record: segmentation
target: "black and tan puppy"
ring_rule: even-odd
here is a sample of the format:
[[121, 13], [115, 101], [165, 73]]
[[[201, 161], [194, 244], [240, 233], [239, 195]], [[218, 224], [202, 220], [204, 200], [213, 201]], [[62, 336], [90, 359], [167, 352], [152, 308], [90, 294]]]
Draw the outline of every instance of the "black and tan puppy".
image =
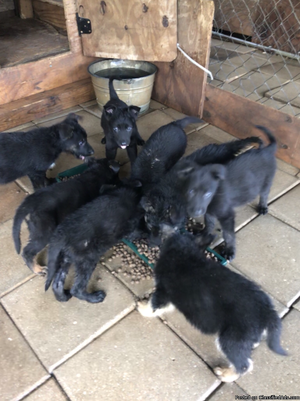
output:
[[131, 167], [131, 173], [130, 180], [134, 181], [138, 181], [142, 184], [144, 192], [149, 185], [157, 183], [164, 175], [184, 154], [187, 144], [187, 137], [184, 128], [189, 124], [202, 122], [201, 119], [194, 117], [186, 117], [182, 119], [174, 121], [157, 129], [149, 138], [146, 142], [142, 150]]
[[250, 137], [245, 139], [232, 141], [222, 144], [211, 144], [197, 150], [177, 163], [162, 177], [160, 181], [151, 187], [147, 187], [147, 191], [142, 198], [141, 203], [145, 210], [145, 217], [148, 228], [151, 232], [149, 240], [151, 244], [159, 244], [162, 236], [164, 236], [164, 230], [171, 226], [173, 229], [178, 230], [184, 227], [187, 217], [186, 202], [182, 193], [182, 183], [178, 178], [178, 172], [186, 162], [196, 163], [199, 166], [215, 163], [220, 163], [225, 164], [236, 158], [236, 155], [254, 144], [261, 146], [262, 142], [259, 137]]
[[215, 223], [215, 219], [218, 219], [221, 225], [225, 242], [223, 254], [228, 260], [232, 260], [235, 256], [235, 225], [234, 221], [235, 215], [234, 209], [252, 201], [259, 195], [260, 197], [258, 208], [259, 214], [266, 214], [268, 210], [267, 201], [269, 193], [276, 170], [276, 160], [275, 156], [276, 148], [276, 141], [270, 131], [263, 127], [257, 125], [257, 128], [263, 131], [269, 139], [270, 143], [268, 146], [252, 149], [240, 155], [225, 165], [219, 164], [209, 164], [204, 166], [200, 166], [196, 163], [190, 160], [183, 160], [179, 162], [177, 174], [180, 192], [185, 199], [187, 213], [189, 217], [194, 217], [205, 216], [205, 225], [204, 234], [211, 233]]
[[63, 122], [54, 125], [50, 127], [37, 128], [27, 132], [20, 132], [0, 133], [0, 184], [8, 183], [26, 175], [30, 178], [34, 189], [36, 189], [47, 185], [52, 182], [46, 178], [46, 172], [62, 152], [70, 153], [81, 159], [94, 154], [93, 148], [87, 143], [87, 135], [85, 131], [78, 122], [79, 117], [75, 114], [71, 112]]
[[147, 304], [143, 303], [138, 303], [138, 309], [143, 316], [148, 317], [157, 316], [175, 307], [180, 311], [191, 324], [205, 334], [218, 334], [217, 344], [230, 363], [229, 367], [216, 367], [214, 370], [217, 376], [224, 382], [231, 382], [252, 369], [253, 365], [251, 358], [252, 349], [261, 341], [264, 331], [266, 331], [266, 339], [268, 347], [277, 354], [286, 355], [280, 344], [281, 322], [269, 297], [253, 282], [223, 266], [219, 263], [207, 258], [197, 243], [197, 238], [188, 233], [183, 235], [178, 233], [172, 235], [163, 243], [159, 259], [154, 269], [154, 273], [156, 286], [155, 291]]
[[[45, 287], [47, 291], [53, 279], [53, 290], [56, 297], [61, 302], [69, 300], [71, 296], [94, 303], [102, 302], [106, 295], [102, 290], [91, 293], [87, 292], [86, 287], [100, 257], [109, 249], [124, 237], [132, 233], [138, 226], [143, 216], [142, 209], [138, 207], [140, 196], [136, 190], [126, 187], [121, 187], [109, 190], [93, 201], [85, 205], [67, 217], [57, 228], [50, 241], [48, 255], [48, 273]], [[64, 290], [64, 284], [67, 273], [71, 264], [75, 264], [76, 277], [71, 290]]]
[[145, 143], [139, 133], [136, 125], [136, 121], [140, 108], [137, 106], [129, 106], [119, 98], [113, 86], [113, 78], [110, 78], [109, 83], [110, 100], [104, 106], [104, 107], [101, 119], [101, 123], [105, 136], [102, 140], [102, 143], [106, 145], [106, 157], [110, 160], [114, 160], [116, 156], [118, 148], [127, 149], [127, 153], [131, 163], [133, 163], [137, 156], [137, 145], [141, 146]]
[[118, 176], [119, 166], [117, 162], [104, 159], [94, 159], [92, 158], [88, 160], [88, 168], [82, 174], [67, 181], [54, 184], [45, 188], [38, 189], [36, 192], [28, 196], [17, 209], [14, 219], [13, 228], [13, 237], [15, 246], [17, 253], [20, 253], [21, 246], [20, 237], [20, 232], [22, 221], [28, 216], [26, 220], [29, 231], [29, 242], [25, 247], [22, 254], [24, 260], [28, 267], [36, 273], [44, 274], [44, 270], [38, 265], [34, 261], [36, 255], [48, 244], [55, 229], [64, 219], [68, 214], [72, 213], [80, 207], [96, 198], [99, 194], [100, 189], [103, 184], [115, 184], [118, 180]]

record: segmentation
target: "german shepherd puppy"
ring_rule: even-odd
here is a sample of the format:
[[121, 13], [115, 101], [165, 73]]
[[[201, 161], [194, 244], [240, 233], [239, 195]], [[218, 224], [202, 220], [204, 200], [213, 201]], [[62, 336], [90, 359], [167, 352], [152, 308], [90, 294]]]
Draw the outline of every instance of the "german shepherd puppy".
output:
[[178, 173], [184, 164], [194, 163], [198, 166], [214, 163], [220, 163], [225, 164], [234, 159], [237, 154], [255, 143], [261, 146], [262, 142], [259, 137], [250, 137], [245, 139], [232, 141], [222, 144], [211, 144], [197, 150], [191, 154], [177, 162], [161, 179], [157, 184], [149, 187], [141, 200], [141, 204], [145, 210], [145, 218], [148, 228], [151, 232], [149, 243], [157, 246], [164, 235], [164, 231], [171, 227], [176, 231], [184, 227], [187, 217], [186, 202], [181, 192], [182, 188], [182, 183], [178, 178]]
[[214, 226], [216, 217], [220, 222], [225, 242], [225, 247], [222, 253], [228, 260], [232, 260], [235, 256], [234, 208], [245, 204], [252, 201], [259, 195], [260, 199], [258, 207], [259, 214], [266, 214], [268, 210], [267, 203], [268, 196], [276, 170], [276, 160], [275, 156], [276, 148], [276, 140], [269, 130], [264, 127], [258, 126], [256, 127], [263, 131], [269, 139], [270, 143], [268, 146], [252, 149], [240, 155], [225, 165], [219, 164], [209, 164], [204, 166], [200, 166], [196, 163], [190, 160], [184, 160], [180, 162], [177, 172], [177, 176], [179, 183], [180, 191], [185, 199], [188, 216], [193, 217], [205, 216], [205, 225], [204, 234], [210, 234]]
[[187, 138], [183, 129], [189, 124], [202, 122], [201, 119], [194, 117], [185, 117], [185, 118], [172, 122], [157, 129], [149, 138], [146, 142], [142, 150], [133, 164], [131, 168], [131, 175], [130, 180], [141, 182], [144, 191], [146, 186], [157, 183], [172, 166], [183, 156], [187, 145]]
[[205, 334], [218, 334], [217, 344], [230, 363], [229, 367], [215, 367], [214, 372], [223, 382], [231, 382], [252, 369], [253, 365], [251, 358], [252, 349], [261, 341], [263, 333], [266, 329], [267, 335], [267, 345], [271, 350], [280, 355], [286, 355], [280, 344], [281, 322], [269, 297], [253, 282], [223, 266], [218, 262], [206, 258], [204, 251], [205, 240], [201, 239], [202, 243], [202, 249], [197, 245], [198, 238], [188, 233], [183, 235], [178, 233], [171, 235], [162, 245], [160, 256], [154, 269], [156, 287], [155, 291], [147, 304], [139, 303], [137, 308], [143, 316], [148, 317], [158, 316], [174, 307], [178, 309], [193, 326]]
[[118, 163], [114, 161], [107, 161], [107, 159], [93, 159], [88, 159], [88, 168], [82, 174], [67, 181], [54, 184], [44, 188], [39, 189], [34, 193], [26, 197], [17, 210], [14, 218], [13, 229], [13, 237], [17, 253], [20, 253], [21, 246], [20, 237], [20, 232], [22, 221], [28, 216], [27, 223], [30, 235], [29, 242], [25, 247], [23, 251], [22, 256], [27, 266], [36, 273], [43, 274], [44, 270], [34, 262], [35, 256], [49, 243], [51, 236], [59, 224], [63, 221], [66, 216], [97, 197], [103, 184], [112, 184], [117, 183], [119, 167]]
[[[138, 207], [140, 196], [134, 188], [122, 187], [109, 190], [99, 197], [65, 218], [63, 222], [57, 227], [50, 241], [48, 255], [48, 273], [45, 287], [47, 291], [53, 279], [53, 290], [56, 297], [61, 302], [69, 300], [71, 296], [93, 303], [102, 302], [106, 295], [102, 290], [91, 293], [87, 292], [86, 287], [100, 257], [109, 249], [124, 237], [130, 234], [138, 227], [143, 215], [142, 208]], [[71, 290], [64, 290], [64, 282], [71, 263], [75, 264], [76, 278]]]
[[131, 105], [129, 106], [119, 98], [113, 86], [113, 78], [109, 78], [109, 85], [110, 99], [104, 106], [104, 108], [101, 119], [101, 123], [105, 136], [101, 142], [106, 145], [106, 157], [110, 160], [114, 160], [117, 153], [117, 148], [127, 149], [127, 153], [131, 163], [133, 163], [137, 156], [137, 145], [142, 146], [146, 142], [141, 138], [136, 125], [136, 120], [141, 107]]
[[27, 175], [30, 179], [35, 190], [36, 189], [50, 184], [53, 182], [46, 178], [46, 172], [62, 152], [70, 153], [83, 160], [86, 156], [91, 156], [94, 152], [93, 148], [87, 143], [87, 135], [85, 131], [78, 122], [79, 116], [71, 112], [63, 122], [54, 125], [50, 127], [38, 128], [25, 132], [0, 133], [0, 184], [9, 183], [23, 176]]

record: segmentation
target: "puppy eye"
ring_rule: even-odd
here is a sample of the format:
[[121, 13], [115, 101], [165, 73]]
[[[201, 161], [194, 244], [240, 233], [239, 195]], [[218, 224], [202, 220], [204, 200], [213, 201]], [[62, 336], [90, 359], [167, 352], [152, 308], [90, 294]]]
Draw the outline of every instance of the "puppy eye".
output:
[[116, 133], [117, 131], [118, 133], [119, 129], [118, 127], [114, 127], [113, 129]]
[[204, 198], [206, 198], [206, 199], [210, 197], [211, 197], [212, 193], [210, 192], [208, 192], [204, 194]]
[[130, 132], [132, 129], [132, 127], [128, 126], [126, 129], [126, 131]]
[[79, 142], [78, 145], [81, 146], [86, 142], [83, 140]]
[[189, 192], [189, 195], [193, 196], [195, 194], [195, 190], [194, 189], [190, 189], [192, 190], [189, 190], [188, 194]]

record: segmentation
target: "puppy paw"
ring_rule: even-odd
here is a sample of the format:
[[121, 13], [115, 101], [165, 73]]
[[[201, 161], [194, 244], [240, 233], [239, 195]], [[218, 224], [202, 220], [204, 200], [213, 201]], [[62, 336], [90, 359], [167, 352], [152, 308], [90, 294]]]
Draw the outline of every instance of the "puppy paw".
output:
[[268, 208], [267, 206], [263, 207], [265, 206], [258, 206], [258, 213], [261, 215], [266, 215], [268, 212]]
[[214, 372], [219, 379], [223, 382], [232, 382], [238, 379], [240, 376], [236, 371], [233, 366], [228, 366], [230, 367], [218, 367], [214, 368]]
[[86, 301], [93, 303], [98, 303], [103, 302], [104, 298], [105, 300], [106, 295], [104, 291], [99, 290], [99, 291], [94, 292], [90, 294], [88, 294], [88, 298], [87, 296]]
[[142, 139], [137, 139], [137, 145], [139, 146], [143, 146], [145, 143], [146, 142]]
[[101, 144], [105, 145], [106, 143], [106, 138], [105, 137], [101, 140]]
[[71, 295], [69, 290], [63, 290], [63, 291], [59, 293], [55, 293], [55, 298], [56, 296], [57, 301], [61, 302], [65, 302], [69, 301], [70, 298], [72, 298], [72, 295]]
[[232, 261], [235, 257], [235, 252], [234, 248], [228, 247], [224, 247], [222, 251], [221, 250], [221, 255], [226, 259], [229, 261]]
[[144, 317], [154, 317], [156, 316], [155, 312], [152, 307], [151, 302], [152, 301], [147, 301], [149, 302], [137, 302], [137, 309], [140, 314]]
[[36, 274], [42, 276], [46, 276], [48, 270], [47, 266], [42, 266], [36, 263], [32, 265], [32, 271]]

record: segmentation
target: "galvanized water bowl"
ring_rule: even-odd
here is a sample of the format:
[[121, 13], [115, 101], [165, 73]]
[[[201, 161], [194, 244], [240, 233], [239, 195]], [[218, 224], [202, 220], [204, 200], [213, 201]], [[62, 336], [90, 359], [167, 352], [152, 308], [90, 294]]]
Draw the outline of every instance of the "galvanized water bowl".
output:
[[144, 61], [121, 60], [112, 59], [106, 60], [97, 61], [89, 65], [88, 70], [91, 76], [93, 85], [95, 91], [97, 102], [102, 112], [104, 105], [110, 100], [108, 83], [111, 76], [117, 79], [113, 80], [113, 85], [120, 99], [124, 101], [128, 105], [133, 105], [141, 107], [140, 114], [145, 113], [149, 107], [157, 67], [152, 63]]

